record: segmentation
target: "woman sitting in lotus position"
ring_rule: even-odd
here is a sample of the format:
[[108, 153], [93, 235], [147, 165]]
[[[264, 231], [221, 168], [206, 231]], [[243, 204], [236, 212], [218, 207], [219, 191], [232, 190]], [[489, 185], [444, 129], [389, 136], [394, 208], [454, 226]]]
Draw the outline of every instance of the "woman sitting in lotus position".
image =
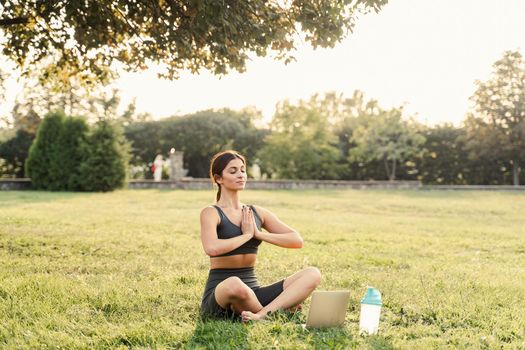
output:
[[[210, 177], [218, 187], [216, 203], [203, 209], [200, 214], [201, 234], [202, 244], [206, 254], [210, 256], [210, 269], [201, 304], [201, 315], [221, 318], [240, 317], [244, 321], [263, 319], [268, 313], [280, 309], [296, 310], [320, 283], [321, 275], [316, 267], [308, 267], [286, 278], [267, 286], [260, 286], [254, 271], [258, 246], [264, 241], [285, 248], [302, 248], [303, 240], [299, 233], [281, 221], [270, 211], [258, 206], [242, 204], [238, 193], [244, 189], [247, 179], [245, 157], [232, 150], [216, 154], [212, 159], [210, 167]], [[267, 232], [261, 232], [263, 227]]]

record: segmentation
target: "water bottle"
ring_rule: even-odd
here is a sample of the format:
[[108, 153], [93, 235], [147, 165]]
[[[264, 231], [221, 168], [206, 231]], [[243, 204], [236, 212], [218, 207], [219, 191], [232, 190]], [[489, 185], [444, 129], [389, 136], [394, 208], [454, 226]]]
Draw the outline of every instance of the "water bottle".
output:
[[382, 303], [381, 302], [381, 294], [378, 290], [374, 288], [369, 286], [366, 293], [364, 297], [361, 301], [361, 307], [360, 320], [359, 327], [360, 333], [376, 334], [378, 330], [379, 324], [380, 315]]

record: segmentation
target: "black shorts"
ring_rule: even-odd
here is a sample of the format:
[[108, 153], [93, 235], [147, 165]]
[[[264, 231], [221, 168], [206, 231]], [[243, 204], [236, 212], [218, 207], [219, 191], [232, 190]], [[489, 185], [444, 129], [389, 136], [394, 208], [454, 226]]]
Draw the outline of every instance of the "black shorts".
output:
[[226, 318], [234, 319], [239, 317], [230, 309], [224, 309], [218, 304], [215, 298], [215, 289], [218, 284], [227, 278], [235, 276], [241, 279], [247, 286], [253, 290], [257, 298], [263, 307], [267, 305], [283, 292], [284, 279], [267, 286], [261, 287], [258, 282], [253, 267], [246, 268], [224, 269], [213, 269], [209, 271], [209, 275], [206, 284], [201, 303], [201, 307], [200, 311], [201, 317]]

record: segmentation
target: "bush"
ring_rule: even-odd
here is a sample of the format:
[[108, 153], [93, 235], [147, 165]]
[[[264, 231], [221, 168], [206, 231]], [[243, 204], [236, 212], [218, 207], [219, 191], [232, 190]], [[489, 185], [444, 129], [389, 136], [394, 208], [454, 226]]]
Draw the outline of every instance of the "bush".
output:
[[76, 191], [83, 190], [82, 185], [82, 179], [84, 175], [81, 172], [81, 164], [86, 158], [86, 145], [89, 129], [87, 123], [82, 118], [65, 118], [63, 126], [62, 134], [59, 140], [59, 147], [62, 152], [61, 167], [63, 183], [63, 190]]
[[18, 129], [13, 137], [10, 138], [3, 143], [0, 143], [0, 158], [4, 159], [4, 165], [0, 172], [0, 176], [5, 177], [10, 177], [12, 178], [24, 176], [24, 164], [28, 156], [29, 149], [35, 137], [36, 136], [22, 129]]
[[26, 171], [26, 175], [32, 179], [32, 187], [35, 189], [61, 190], [63, 187], [64, 180], [62, 176], [62, 167], [60, 164], [62, 150], [60, 150], [58, 141], [62, 135], [65, 115], [60, 111], [47, 114], [39, 127], [36, 137], [30, 148], [28, 157], [25, 165]]
[[84, 119], [65, 116], [63, 112], [58, 111], [47, 115], [42, 122], [38, 130], [35, 140], [31, 146], [26, 164], [26, 175], [31, 178], [33, 188], [56, 191], [110, 191], [123, 186], [126, 178], [129, 146], [125, 140], [120, 129], [106, 121], [99, 122], [91, 132], [89, 127]]
[[15, 173], [16, 169], [14, 169], [12, 165], [8, 163], [5, 159], [1, 158], [0, 159], [0, 178], [11, 178], [15, 177], [11, 174]]
[[126, 181], [127, 167], [129, 159], [129, 151], [130, 147], [124, 137], [121, 128], [106, 121], [99, 121], [88, 138], [85, 149], [85, 153], [86, 157], [82, 163], [80, 170], [82, 174], [82, 189], [86, 191], [100, 191], [104, 192], [113, 190], [122, 187]]
[[82, 145], [85, 143], [88, 127], [85, 121], [80, 118], [66, 118], [63, 112], [57, 111], [47, 115], [42, 122], [37, 132], [36, 138], [30, 148], [28, 157], [26, 163], [26, 175], [32, 179], [32, 188], [58, 191], [78, 191], [82, 189], [80, 185], [80, 166], [84, 158]]

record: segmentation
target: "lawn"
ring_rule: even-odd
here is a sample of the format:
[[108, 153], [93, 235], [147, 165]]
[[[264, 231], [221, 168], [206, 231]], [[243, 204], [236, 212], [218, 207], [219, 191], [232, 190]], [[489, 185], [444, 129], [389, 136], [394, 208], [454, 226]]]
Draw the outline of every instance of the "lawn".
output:
[[[295, 349], [400, 348], [406, 349], [451, 348], [525, 348], [525, 193], [504, 192], [408, 191], [351, 190], [339, 191], [266, 191], [246, 190], [241, 200], [268, 208], [301, 233], [305, 241], [304, 248], [297, 250], [280, 248], [263, 243], [260, 247], [256, 271], [262, 284], [271, 283], [307, 266], [317, 266], [323, 274], [320, 290], [350, 289], [351, 296], [344, 328], [304, 330], [299, 325], [305, 321], [310, 301], [305, 302], [302, 314], [277, 313], [263, 323], [245, 324], [226, 321], [201, 322], [197, 317], [209, 263], [200, 243], [199, 226], [200, 209], [212, 203], [215, 193], [211, 191], [122, 190], [111, 193], [0, 192], [0, 349], [58, 348], [123, 348]], [[359, 303], [368, 285], [378, 288], [384, 296], [379, 335], [364, 337], [358, 334]]]

